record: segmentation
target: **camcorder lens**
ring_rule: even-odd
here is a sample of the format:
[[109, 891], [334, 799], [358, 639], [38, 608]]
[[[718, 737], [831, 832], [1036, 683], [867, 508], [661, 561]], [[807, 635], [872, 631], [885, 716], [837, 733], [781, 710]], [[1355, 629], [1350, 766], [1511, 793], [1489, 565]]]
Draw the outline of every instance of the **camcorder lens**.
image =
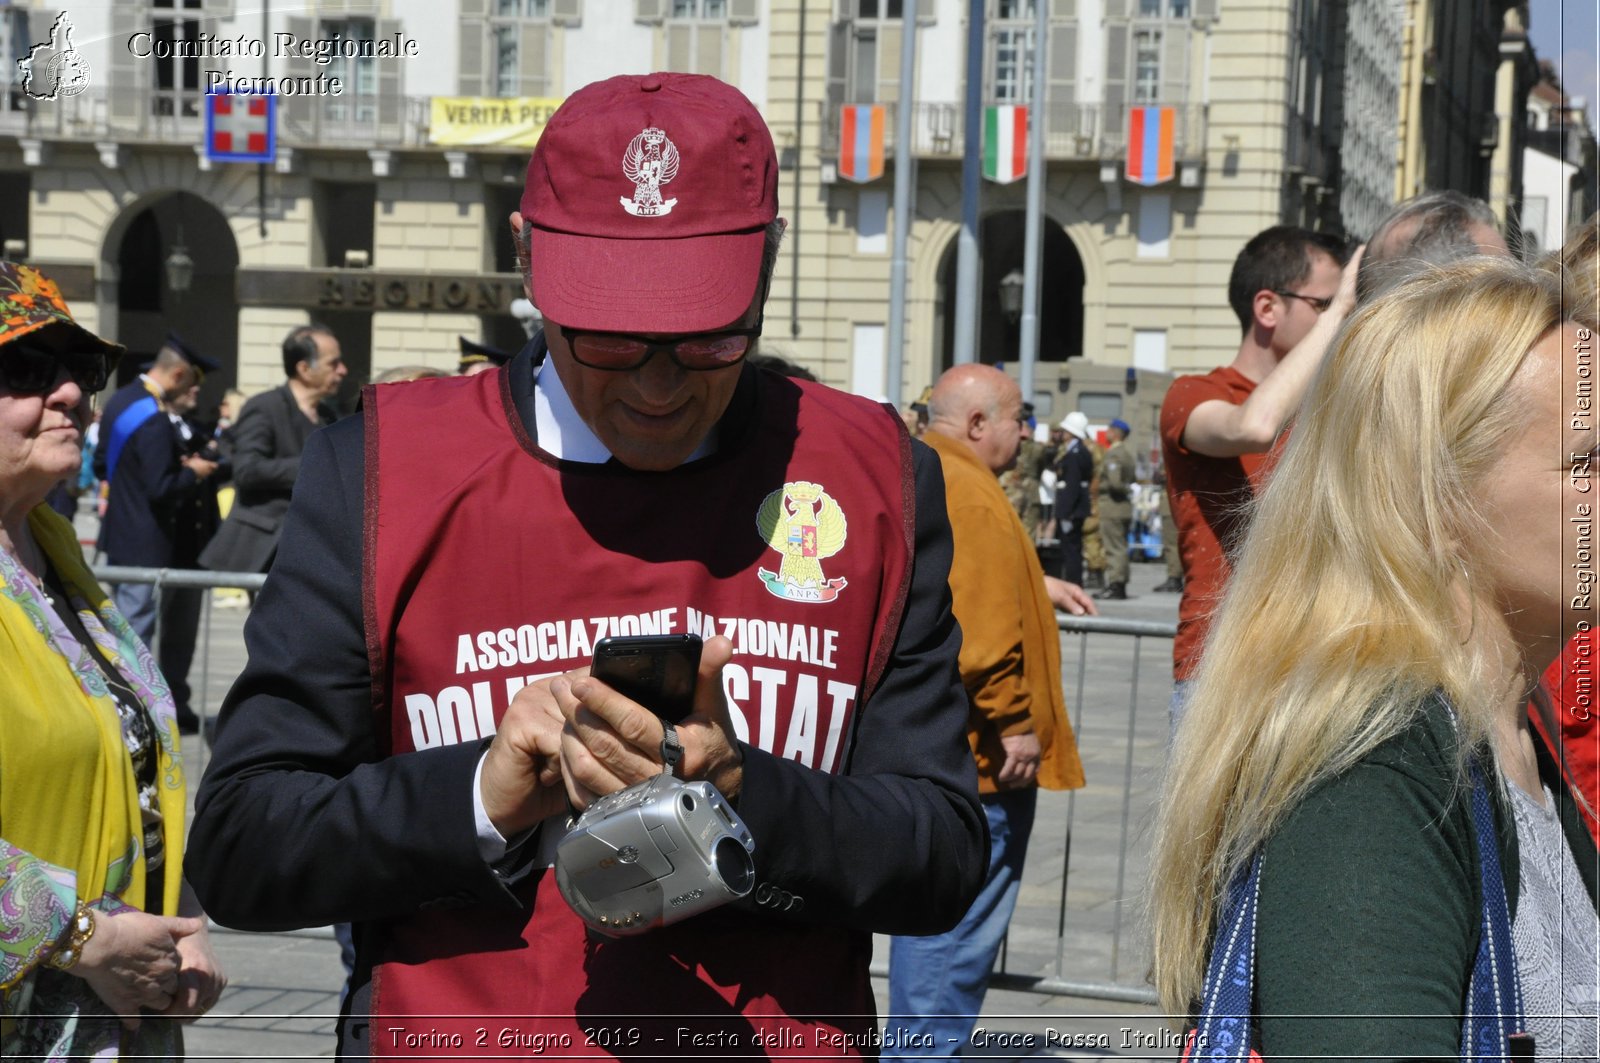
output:
[[725, 885], [738, 896], [745, 896], [753, 886], [754, 870], [752, 858], [745, 848], [731, 838], [725, 837], [716, 842], [713, 857], [717, 871]]

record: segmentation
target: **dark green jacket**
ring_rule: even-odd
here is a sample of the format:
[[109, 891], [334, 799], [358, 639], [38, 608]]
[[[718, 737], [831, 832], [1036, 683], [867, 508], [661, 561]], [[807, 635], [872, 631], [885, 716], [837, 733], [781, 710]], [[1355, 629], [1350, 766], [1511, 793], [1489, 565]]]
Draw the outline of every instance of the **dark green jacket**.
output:
[[[1346, 774], [1316, 789], [1289, 817], [1266, 845], [1260, 882], [1256, 992], [1262, 1053], [1268, 1060], [1307, 1055], [1364, 1059], [1458, 1058], [1464, 1000], [1478, 946], [1481, 906], [1476, 835], [1471, 821], [1470, 791], [1455, 775], [1456, 733], [1444, 704], [1436, 699], [1407, 731], [1381, 746]], [[1592, 903], [1596, 897], [1599, 855], [1559, 771], [1536, 738], [1542, 778], [1556, 797], [1566, 835]], [[1518, 847], [1511, 809], [1496, 787], [1494, 794], [1507, 895], [1514, 920], [1518, 893]]]

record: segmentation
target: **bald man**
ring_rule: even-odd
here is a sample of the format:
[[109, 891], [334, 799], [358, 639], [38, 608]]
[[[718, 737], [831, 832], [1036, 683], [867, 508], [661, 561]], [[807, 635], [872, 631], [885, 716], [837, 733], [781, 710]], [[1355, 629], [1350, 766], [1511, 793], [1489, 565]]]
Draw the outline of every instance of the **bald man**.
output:
[[982, 891], [957, 928], [938, 936], [893, 938], [890, 965], [890, 1018], [886, 1028], [885, 1059], [918, 1055], [949, 1055], [970, 1036], [986, 990], [988, 977], [1015, 905], [1039, 787], [1066, 790], [1083, 786], [1082, 768], [1065, 711], [1054, 604], [1077, 615], [1096, 611], [1079, 586], [1044, 576], [1031, 538], [999, 484], [998, 475], [1016, 462], [1025, 420], [1018, 384], [991, 366], [960, 365], [942, 375], [928, 400], [930, 423], [922, 438], [940, 457], [954, 547], [950, 581], [954, 613], [963, 633], [959, 669], [969, 702], [968, 730], [991, 840], [988, 870]]
[[1486, 202], [1450, 190], [1423, 194], [1397, 204], [1379, 221], [1367, 245], [1356, 280], [1357, 303], [1361, 305], [1423, 271], [1476, 255], [1509, 256], [1508, 246], [1499, 229], [1498, 219]]

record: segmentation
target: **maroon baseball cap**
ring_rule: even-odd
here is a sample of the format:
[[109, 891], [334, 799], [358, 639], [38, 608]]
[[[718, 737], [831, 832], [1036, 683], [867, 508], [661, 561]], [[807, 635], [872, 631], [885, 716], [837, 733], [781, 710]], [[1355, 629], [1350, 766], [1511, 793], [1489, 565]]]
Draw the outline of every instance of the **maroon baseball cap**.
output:
[[771, 134], [754, 106], [739, 90], [707, 75], [661, 73], [619, 76], [588, 85], [565, 100], [545, 127], [529, 163], [520, 213], [531, 228], [532, 296], [541, 314], [568, 327], [619, 332], [703, 332], [729, 325], [742, 315], [755, 297], [767, 225], [777, 216], [777, 162]]

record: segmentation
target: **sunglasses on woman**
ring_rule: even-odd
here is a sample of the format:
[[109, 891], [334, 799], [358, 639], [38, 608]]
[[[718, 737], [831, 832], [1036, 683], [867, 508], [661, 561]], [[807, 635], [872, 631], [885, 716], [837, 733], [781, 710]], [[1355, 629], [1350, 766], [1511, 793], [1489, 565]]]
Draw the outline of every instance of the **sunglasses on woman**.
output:
[[97, 393], [107, 385], [110, 371], [109, 357], [103, 352], [57, 352], [33, 345], [24, 339], [0, 346], [0, 384], [14, 394], [34, 395], [47, 393], [55, 387], [63, 368], [85, 394]]

